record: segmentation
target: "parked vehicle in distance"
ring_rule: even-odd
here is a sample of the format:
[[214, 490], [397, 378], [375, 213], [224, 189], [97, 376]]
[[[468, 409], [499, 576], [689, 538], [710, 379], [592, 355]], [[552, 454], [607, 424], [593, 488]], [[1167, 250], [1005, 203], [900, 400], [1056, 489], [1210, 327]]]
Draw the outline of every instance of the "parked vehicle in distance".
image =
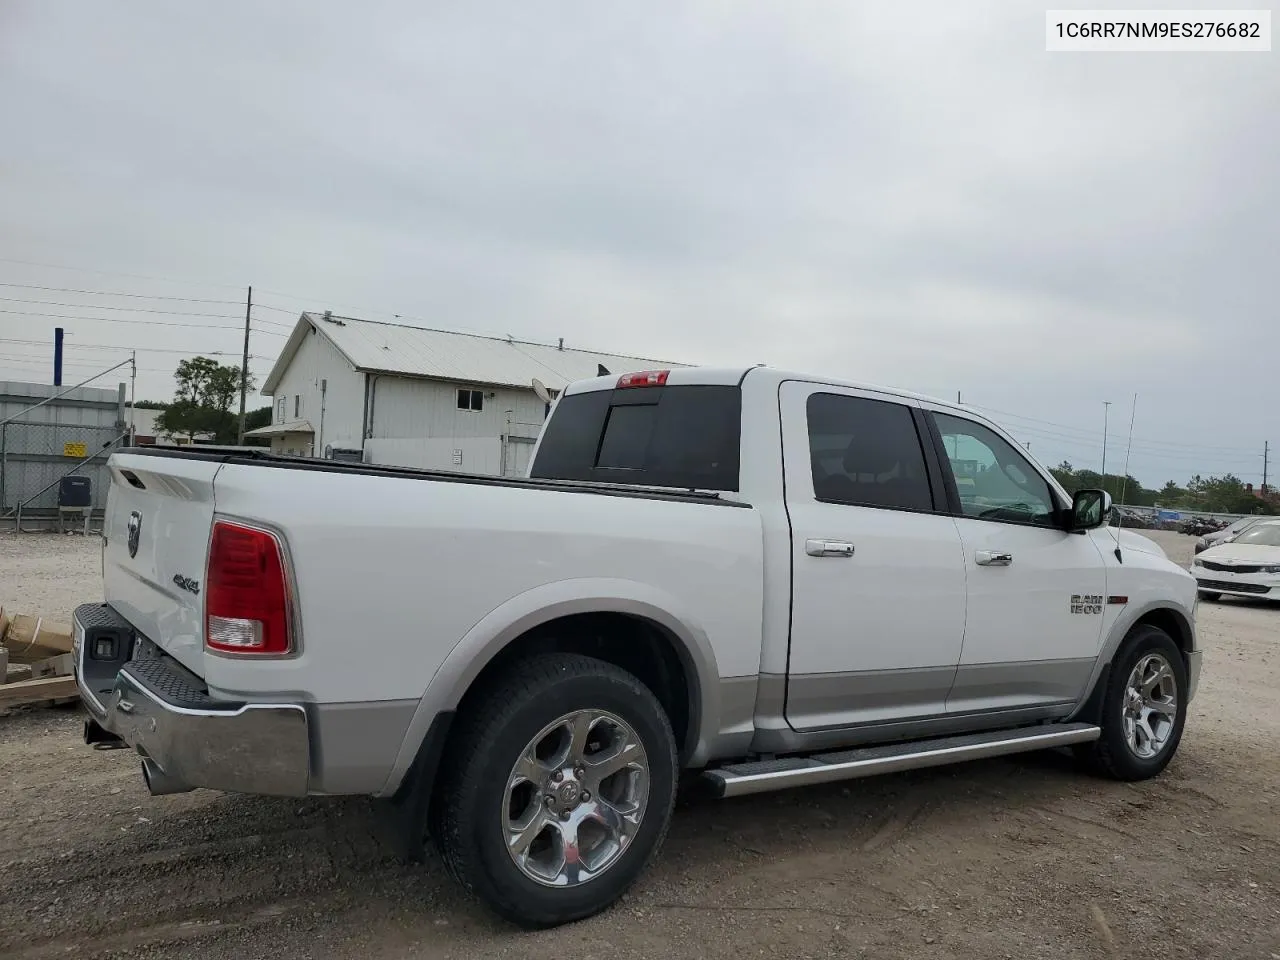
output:
[[1196, 577], [1200, 598], [1214, 602], [1224, 595], [1265, 599], [1280, 599], [1280, 518], [1261, 518], [1228, 541], [1211, 547], [1197, 555], [1192, 562], [1192, 573]]
[[1149, 529], [1153, 525], [1151, 516], [1144, 512], [1122, 505], [1113, 505], [1109, 522], [1113, 526], [1118, 526], [1131, 529]]
[[1265, 520], [1269, 517], [1259, 515], [1240, 518], [1216, 532], [1206, 534], [1199, 539], [1194, 547], [1194, 551], [1197, 555], [1214, 546], [1229, 541], [1261, 520]]
[[536, 928], [584, 918], [614, 903], [645, 869], [666, 836], [680, 773], [694, 772], [722, 798], [1067, 745], [1096, 772], [1127, 781], [1157, 776], [1176, 752], [1202, 664], [1194, 622], [1196, 580], [1146, 537], [1106, 526], [1111, 498], [1096, 489], [1070, 495], [999, 426], [968, 409], [907, 393], [760, 368], [655, 370], [572, 383], [555, 402], [523, 480], [235, 453], [135, 450], [113, 453], [104, 540], [105, 602], [75, 610], [77, 677], [90, 716], [86, 741], [136, 749], [152, 794], [203, 788], [287, 796], [361, 794], [394, 799], [414, 850], [430, 834], [451, 874], [505, 918]]
[[1227, 523], [1212, 517], [1188, 517], [1179, 524], [1179, 532], [1189, 536], [1201, 537], [1218, 532], [1226, 527]]

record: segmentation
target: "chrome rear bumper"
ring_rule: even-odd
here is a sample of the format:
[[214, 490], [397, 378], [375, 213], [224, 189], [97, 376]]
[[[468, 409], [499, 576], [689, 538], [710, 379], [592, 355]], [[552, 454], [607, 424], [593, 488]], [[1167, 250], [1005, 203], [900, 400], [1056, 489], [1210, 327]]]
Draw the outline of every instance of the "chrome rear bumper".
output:
[[75, 661], [80, 697], [95, 722], [136, 750], [143, 759], [149, 784], [156, 794], [200, 787], [240, 793], [298, 796], [307, 795], [311, 764], [308, 715], [300, 704], [226, 702], [214, 698], [166, 654], [153, 650], [151, 657], [131, 659], [120, 668], [109, 691], [95, 691], [86, 676], [86, 660], [93, 646], [95, 622], [102, 619], [102, 606], [94, 605], [84, 619], [79, 608], [75, 614]]

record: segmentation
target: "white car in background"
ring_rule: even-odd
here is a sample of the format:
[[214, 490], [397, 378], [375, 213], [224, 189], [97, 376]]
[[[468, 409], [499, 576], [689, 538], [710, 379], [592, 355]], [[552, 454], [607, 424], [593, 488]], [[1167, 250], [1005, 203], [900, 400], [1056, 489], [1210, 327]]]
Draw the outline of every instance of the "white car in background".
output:
[[1280, 518], [1256, 522], [1227, 543], [1207, 549], [1193, 559], [1191, 571], [1197, 580], [1199, 595], [1202, 599], [1212, 601], [1225, 595], [1271, 599], [1280, 599]]
[[1210, 548], [1233, 540], [1241, 533], [1257, 523], [1269, 519], [1264, 516], [1248, 516], [1236, 520], [1228, 526], [1218, 531], [1204, 535], [1195, 544], [1194, 551], [1197, 555]]

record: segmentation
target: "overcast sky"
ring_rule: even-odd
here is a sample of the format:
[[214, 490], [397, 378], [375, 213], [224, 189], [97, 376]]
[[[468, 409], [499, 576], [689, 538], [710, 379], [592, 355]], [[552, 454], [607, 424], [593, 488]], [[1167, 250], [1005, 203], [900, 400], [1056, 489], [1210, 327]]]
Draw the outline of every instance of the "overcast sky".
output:
[[[140, 353], [139, 398], [169, 399], [172, 367], [185, 352], [239, 351], [245, 285], [262, 301], [251, 364], [261, 380], [302, 307], [440, 326], [707, 364], [758, 362], [953, 396], [994, 411], [1045, 462], [1098, 467], [1104, 401], [1113, 401], [1108, 466], [1119, 467], [1133, 394], [1138, 396], [1132, 471], [1149, 485], [1227, 470], [1258, 483], [1264, 439], [1280, 444], [1280, 337], [1275, 296], [1280, 234], [1280, 54], [1046, 54], [1043, 4], [1003, 2], [857, 3], [802, 0], [636, 3], [121, 2], [3, 0], [0, 5], [0, 298], [0, 377], [49, 381], [48, 346], [56, 323], [69, 328], [69, 377], [125, 355], [102, 346], [176, 351]], [[65, 290], [128, 292], [228, 302], [208, 303], [71, 294]]]

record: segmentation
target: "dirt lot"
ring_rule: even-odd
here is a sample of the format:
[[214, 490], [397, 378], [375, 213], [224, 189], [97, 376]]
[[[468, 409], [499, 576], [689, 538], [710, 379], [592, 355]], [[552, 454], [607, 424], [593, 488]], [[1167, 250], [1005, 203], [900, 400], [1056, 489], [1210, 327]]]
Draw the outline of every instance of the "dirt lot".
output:
[[[1148, 783], [1124, 785], [1088, 778], [1054, 753], [729, 801], [684, 798], [659, 861], [621, 906], [571, 928], [532, 934], [510, 928], [459, 895], [436, 862], [402, 864], [379, 804], [357, 800], [271, 800], [206, 792], [150, 799], [131, 755], [123, 751], [97, 753], [81, 745], [76, 710], [27, 710], [0, 720], [0, 956], [17, 960], [71, 956], [363, 958], [517, 956], [523, 960], [674, 956], [1026, 958], [1195, 957], [1280, 958], [1280, 609], [1228, 602], [1200, 607], [1206, 670], [1180, 753], [1165, 775]], [[0, 602], [61, 617], [78, 602], [101, 598], [97, 542], [70, 537], [0, 534]], [[1191, 538], [1154, 533], [1174, 558], [1187, 563]]]

